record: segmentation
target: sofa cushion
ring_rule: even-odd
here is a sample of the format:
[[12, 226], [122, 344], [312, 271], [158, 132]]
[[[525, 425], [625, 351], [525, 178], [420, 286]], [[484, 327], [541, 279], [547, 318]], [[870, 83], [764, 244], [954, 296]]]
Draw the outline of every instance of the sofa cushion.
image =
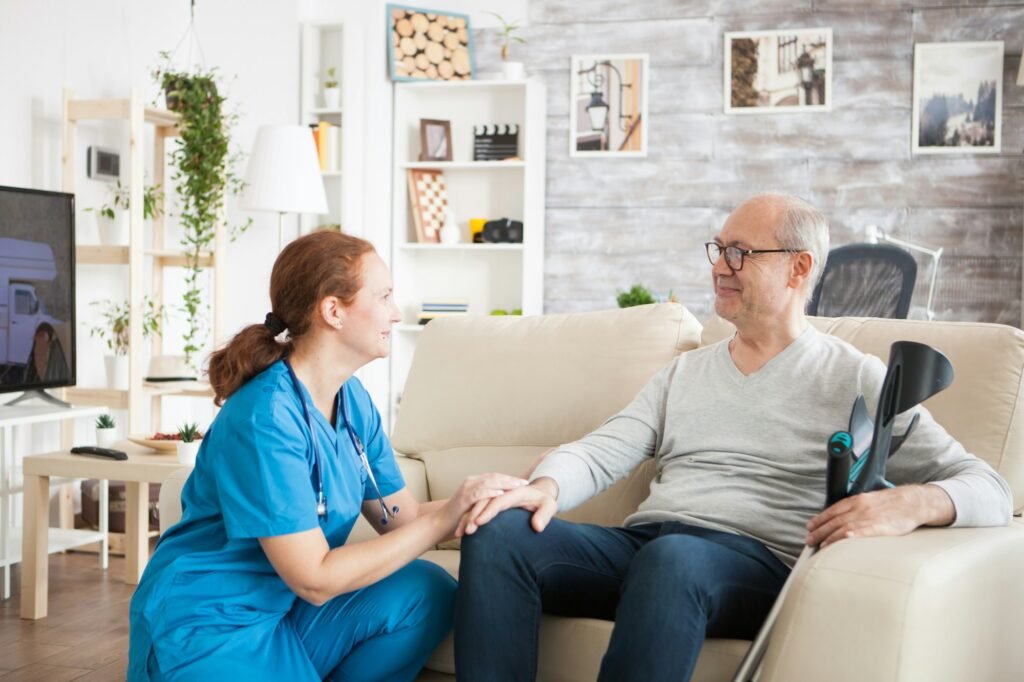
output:
[[521, 317], [468, 316], [431, 321], [420, 337], [402, 396], [392, 439], [395, 449], [415, 457], [424, 452], [476, 446], [554, 446], [577, 439], [600, 425], [603, 421], [626, 405], [654, 373], [683, 351], [697, 347], [701, 325], [683, 306], [667, 303], [591, 313]]
[[[987, 462], [1007, 480], [1014, 495], [1014, 510], [1019, 513], [1024, 507], [1024, 417], [1021, 413], [1021, 398], [1024, 387], [1024, 332], [1013, 327], [990, 323], [899, 320], [872, 318], [809, 318], [816, 327], [849, 342], [860, 350], [887, 361], [891, 344], [899, 339], [925, 343], [943, 352], [953, 364], [955, 377], [951, 386], [924, 403], [938, 421], [971, 452]], [[732, 335], [733, 326], [720, 318], [712, 318], [702, 339], [711, 342]]]

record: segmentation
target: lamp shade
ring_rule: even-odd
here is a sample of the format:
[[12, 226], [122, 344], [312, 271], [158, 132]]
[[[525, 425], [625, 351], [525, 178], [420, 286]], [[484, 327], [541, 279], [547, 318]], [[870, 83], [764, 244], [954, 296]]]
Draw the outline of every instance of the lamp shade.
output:
[[246, 185], [241, 204], [243, 209], [258, 211], [272, 211], [282, 213], [308, 213], [323, 214], [329, 211], [316, 149], [310, 128], [299, 125], [267, 125], [259, 128], [247, 168]]

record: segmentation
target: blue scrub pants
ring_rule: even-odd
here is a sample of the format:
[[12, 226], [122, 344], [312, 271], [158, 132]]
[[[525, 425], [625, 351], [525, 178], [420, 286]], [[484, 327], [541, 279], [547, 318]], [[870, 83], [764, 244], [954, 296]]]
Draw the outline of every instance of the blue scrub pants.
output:
[[416, 560], [379, 582], [351, 593], [341, 595], [318, 607], [299, 599], [277, 626], [263, 637], [247, 628], [237, 628], [228, 635], [234, 638], [259, 637], [262, 641], [251, 642], [260, 656], [238, 661], [237, 652], [218, 650], [168, 674], [161, 674], [154, 655], [149, 656], [147, 671], [152, 680], [207, 680], [243, 678], [253, 680], [300, 680], [327, 679], [335, 682], [412, 681], [452, 626], [456, 583], [441, 567], [427, 561]]
[[529, 526], [531, 513], [519, 508], [505, 511], [462, 541], [455, 632], [455, 660], [458, 679], [475, 682], [532, 680], [536, 678], [540, 613], [615, 620], [612, 636], [601, 665], [599, 680], [610, 682], [689, 680], [706, 636], [752, 639], [767, 615], [790, 570], [757, 540], [675, 522], [653, 523], [627, 528], [609, 528], [554, 519], [539, 535]]

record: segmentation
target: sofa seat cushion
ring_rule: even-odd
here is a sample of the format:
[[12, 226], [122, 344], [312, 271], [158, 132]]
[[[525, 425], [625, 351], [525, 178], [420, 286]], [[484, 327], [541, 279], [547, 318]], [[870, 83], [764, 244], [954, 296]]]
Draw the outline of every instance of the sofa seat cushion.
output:
[[[588, 618], [570, 618], [546, 615], [541, 620], [538, 668], [538, 681], [591, 682], [597, 678], [601, 660], [610, 640], [613, 622]], [[720, 682], [731, 677], [737, 668], [750, 643], [742, 640], [711, 639], [706, 642], [701, 652], [693, 679], [694, 682]], [[453, 637], [449, 634], [432, 656], [425, 667], [436, 672], [454, 674], [454, 658]], [[437, 550], [425, 553], [422, 558], [438, 564], [454, 577], [458, 576], [459, 552], [450, 550]]]

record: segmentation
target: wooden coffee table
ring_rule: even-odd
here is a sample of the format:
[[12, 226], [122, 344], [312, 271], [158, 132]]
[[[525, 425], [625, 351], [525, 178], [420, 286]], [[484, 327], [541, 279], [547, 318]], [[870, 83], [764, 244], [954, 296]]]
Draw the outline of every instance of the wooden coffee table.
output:
[[126, 487], [125, 546], [126, 567], [125, 583], [138, 584], [148, 559], [148, 483], [162, 483], [173, 471], [183, 468], [174, 454], [156, 454], [152, 450], [126, 442], [120, 442], [115, 447], [128, 453], [128, 460], [122, 461], [75, 455], [67, 451], [25, 456], [23, 460], [24, 502], [22, 549], [21, 618], [36, 620], [47, 616], [48, 602], [49, 477], [88, 478], [125, 481]]

